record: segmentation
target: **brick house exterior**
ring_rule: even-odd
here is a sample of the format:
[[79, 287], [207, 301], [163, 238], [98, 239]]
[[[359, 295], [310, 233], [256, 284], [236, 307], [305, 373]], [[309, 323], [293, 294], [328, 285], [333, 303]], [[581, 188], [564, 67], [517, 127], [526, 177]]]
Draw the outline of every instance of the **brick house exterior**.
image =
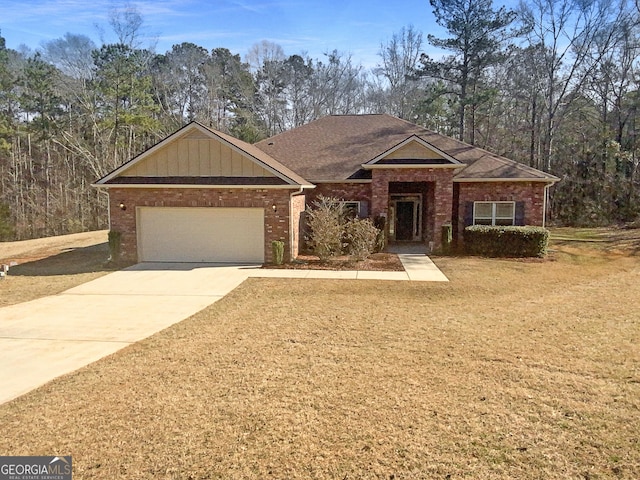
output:
[[391, 242], [414, 241], [436, 248], [441, 243], [442, 225], [452, 224], [455, 239], [460, 239], [465, 225], [480, 223], [544, 225], [547, 188], [559, 179], [547, 174], [388, 115], [356, 115], [327, 117], [252, 145], [195, 123], [189, 124], [96, 182], [96, 186], [108, 189], [110, 229], [121, 233], [121, 256], [132, 261], [227, 261], [272, 262], [272, 241], [284, 241], [286, 259], [295, 259], [303, 243], [303, 211], [321, 196], [332, 197], [351, 203], [362, 217], [384, 218], [387, 237]]

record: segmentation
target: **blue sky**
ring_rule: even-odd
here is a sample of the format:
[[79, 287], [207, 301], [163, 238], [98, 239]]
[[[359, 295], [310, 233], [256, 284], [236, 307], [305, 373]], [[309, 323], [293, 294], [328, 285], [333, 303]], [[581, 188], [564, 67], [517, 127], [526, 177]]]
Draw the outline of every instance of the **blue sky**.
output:
[[[157, 53], [164, 53], [175, 44], [191, 42], [208, 49], [224, 47], [244, 57], [252, 45], [265, 39], [281, 45], [287, 55], [307, 52], [312, 58], [320, 58], [324, 52], [336, 49], [342, 52], [351, 53], [355, 61], [369, 67], [375, 66], [379, 61], [378, 53], [381, 42], [385, 42], [404, 26], [412, 25], [426, 36], [429, 32], [440, 36], [444, 33], [435, 23], [428, 0], [171, 0], [131, 0], [130, 4], [136, 7], [144, 19], [144, 32], [149, 38], [144, 46], [150, 46], [155, 38]], [[21, 43], [35, 50], [44, 42], [61, 37], [67, 32], [86, 35], [98, 43], [115, 41], [108, 22], [110, 8], [123, 6], [123, 2], [108, 0], [0, 0], [0, 33], [6, 40], [8, 48], [17, 49]]]

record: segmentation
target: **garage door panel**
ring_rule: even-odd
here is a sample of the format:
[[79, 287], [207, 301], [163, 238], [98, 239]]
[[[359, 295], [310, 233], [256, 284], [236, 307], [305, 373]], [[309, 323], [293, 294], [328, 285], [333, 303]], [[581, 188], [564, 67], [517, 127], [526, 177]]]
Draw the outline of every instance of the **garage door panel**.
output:
[[209, 208], [191, 207], [140, 207], [137, 212], [138, 216], [138, 245], [140, 261], [173, 262], [239, 262], [262, 263], [264, 259], [264, 210], [260, 208], [223, 208], [213, 207]]

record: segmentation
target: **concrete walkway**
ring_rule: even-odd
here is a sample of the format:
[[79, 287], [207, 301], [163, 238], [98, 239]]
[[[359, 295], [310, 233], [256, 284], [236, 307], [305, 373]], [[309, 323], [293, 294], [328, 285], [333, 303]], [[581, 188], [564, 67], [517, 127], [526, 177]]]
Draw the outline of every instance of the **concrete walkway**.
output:
[[310, 278], [382, 280], [406, 281], [448, 282], [447, 278], [433, 262], [428, 256], [418, 253], [397, 253], [406, 271], [358, 271], [352, 270], [346, 271], [290, 269], [260, 269], [249, 274], [249, 277]]
[[221, 298], [250, 277], [401, 280], [408, 281], [448, 281], [427, 256], [420, 254], [399, 254], [406, 272], [343, 271], [263, 269], [255, 265], [185, 264], [174, 263], [140, 264], [109, 274], [56, 295], [6, 307], [0, 308], [0, 404], [13, 399], [59, 376], [73, 371], [170, 326], [194, 314]]

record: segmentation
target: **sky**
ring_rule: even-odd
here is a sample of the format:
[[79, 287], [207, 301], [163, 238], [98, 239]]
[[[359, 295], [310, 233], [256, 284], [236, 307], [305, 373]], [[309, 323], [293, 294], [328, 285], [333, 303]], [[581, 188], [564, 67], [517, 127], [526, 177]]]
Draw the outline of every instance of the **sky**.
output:
[[[209, 49], [224, 47], [244, 58], [251, 46], [263, 40], [268, 40], [282, 46], [286, 55], [307, 53], [313, 58], [322, 58], [324, 53], [334, 50], [352, 55], [354, 61], [366, 67], [373, 67], [381, 61], [378, 55], [381, 43], [386, 42], [403, 27], [412, 25], [425, 36], [425, 50], [427, 46], [426, 35], [430, 32], [442, 37], [445, 32], [436, 25], [428, 0], [130, 0], [144, 19], [143, 31], [146, 37], [143, 47], [154, 45], [156, 53], [165, 53], [175, 44], [190, 42]], [[0, 33], [5, 39], [8, 48], [17, 49], [23, 44], [35, 50], [47, 41], [63, 37], [65, 33], [86, 35], [98, 45], [116, 41], [109, 23], [109, 11], [125, 4], [121, 1], [107, 0], [0, 0]]]

